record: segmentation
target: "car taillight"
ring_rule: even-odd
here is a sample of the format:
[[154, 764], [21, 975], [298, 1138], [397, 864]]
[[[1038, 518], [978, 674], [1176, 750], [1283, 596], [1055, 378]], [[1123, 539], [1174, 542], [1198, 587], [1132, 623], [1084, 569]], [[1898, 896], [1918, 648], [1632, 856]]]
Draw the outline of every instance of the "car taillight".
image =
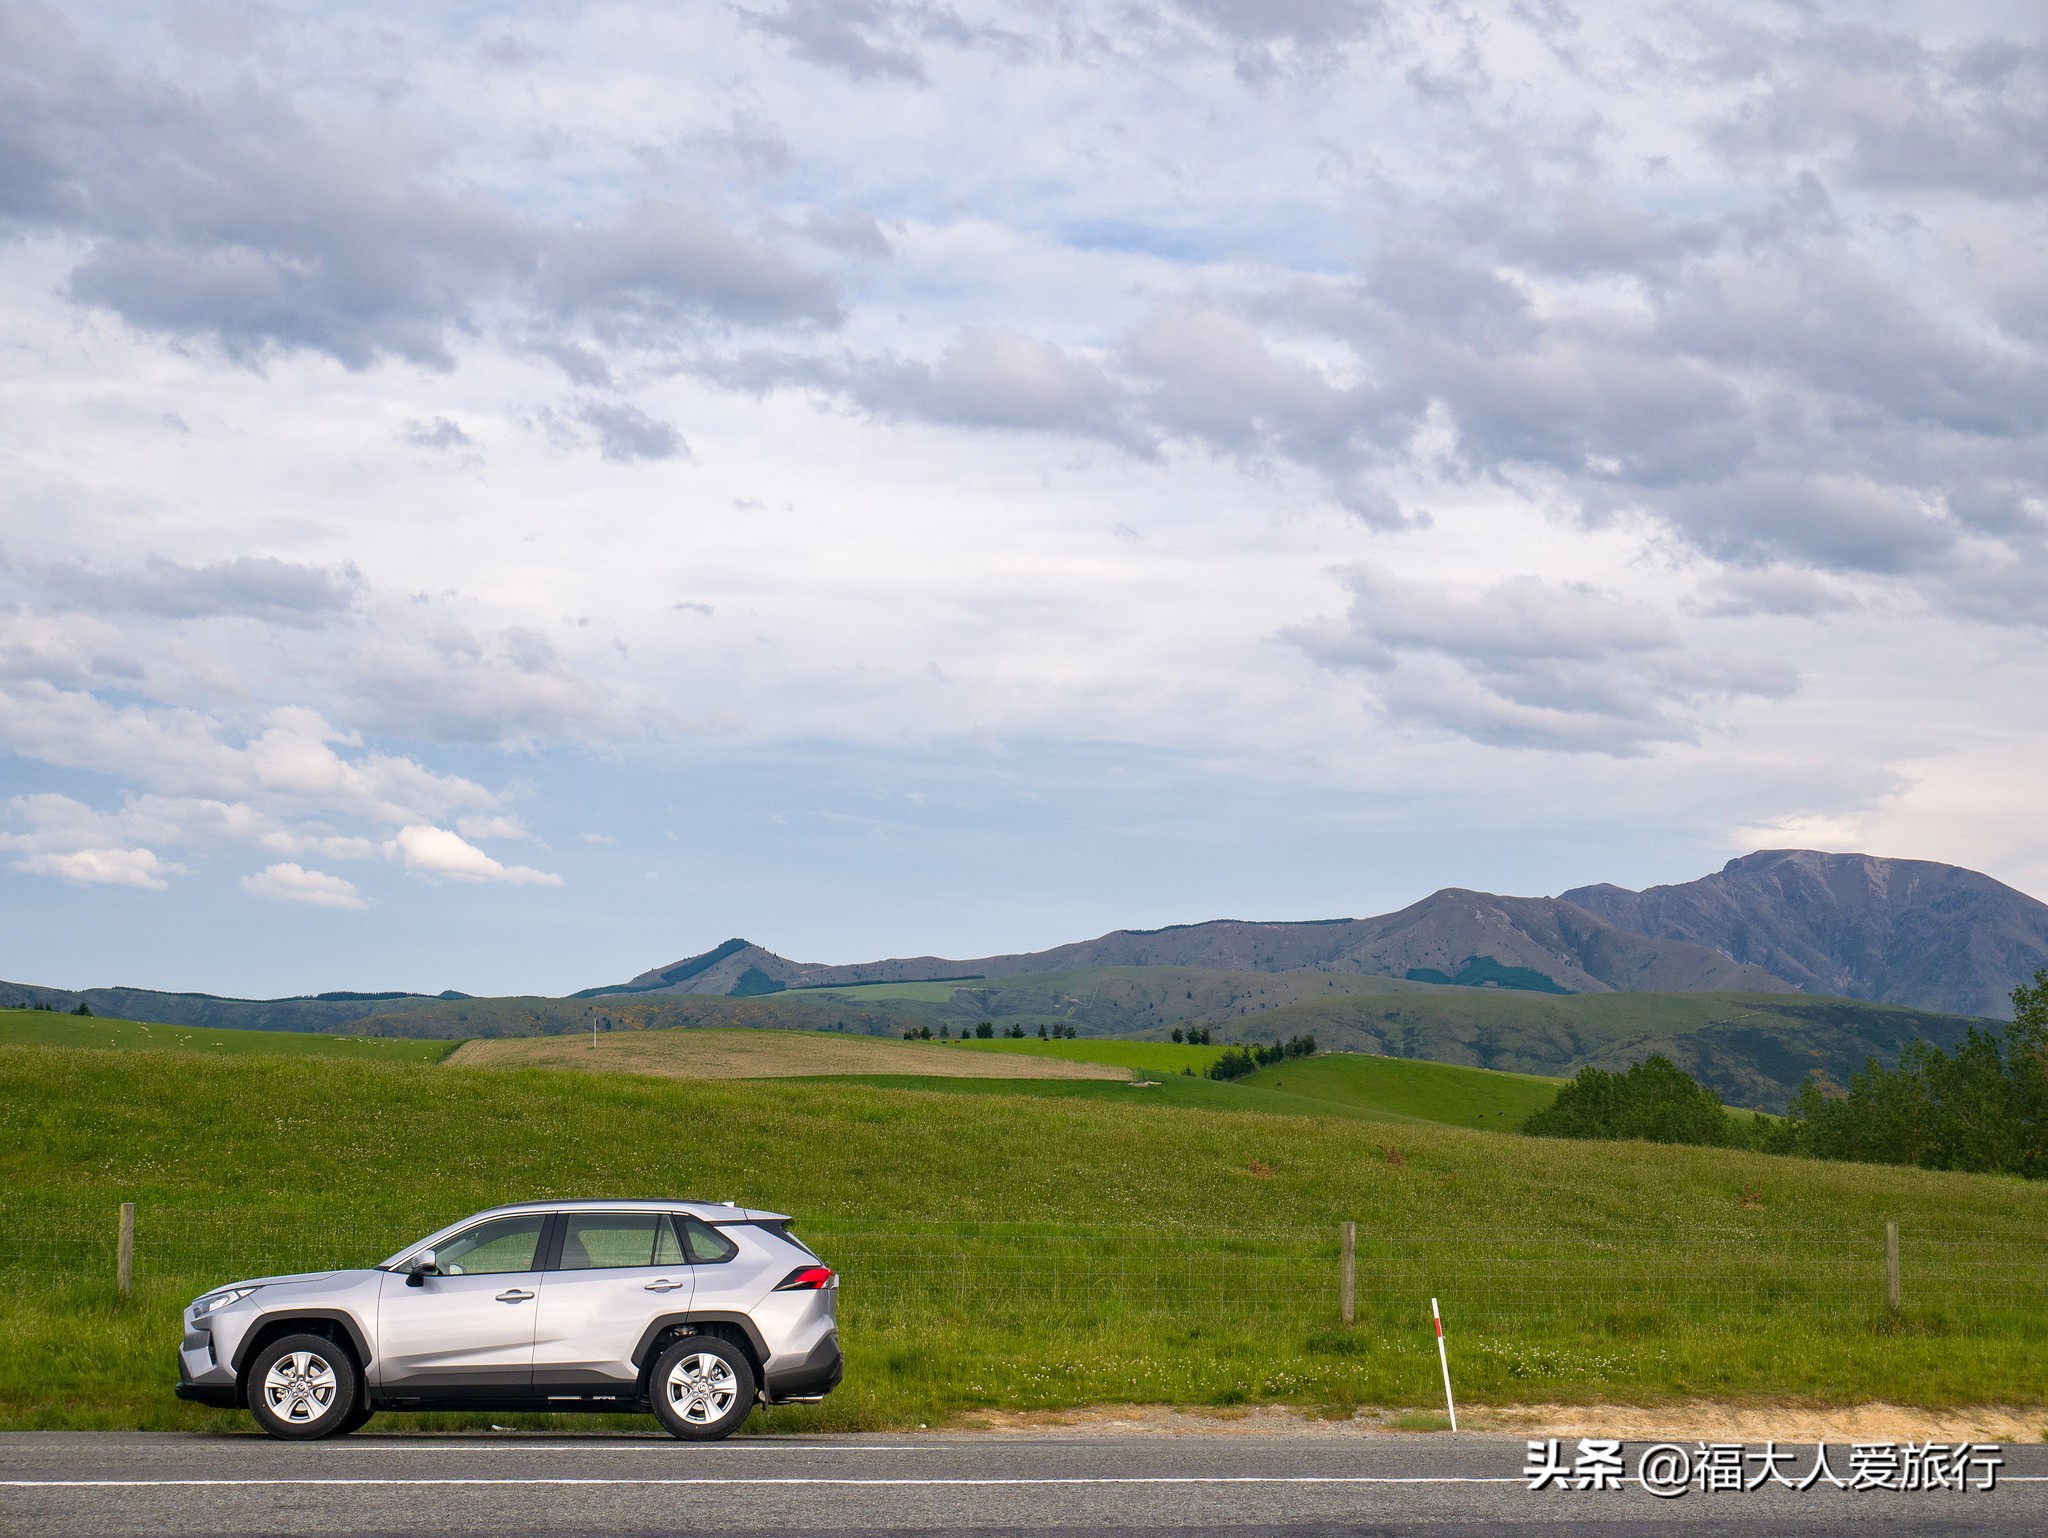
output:
[[781, 1281], [774, 1291], [819, 1290], [836, 1284], [836, 1275], [831, 1268], [820, 1265], [798, 1267]]

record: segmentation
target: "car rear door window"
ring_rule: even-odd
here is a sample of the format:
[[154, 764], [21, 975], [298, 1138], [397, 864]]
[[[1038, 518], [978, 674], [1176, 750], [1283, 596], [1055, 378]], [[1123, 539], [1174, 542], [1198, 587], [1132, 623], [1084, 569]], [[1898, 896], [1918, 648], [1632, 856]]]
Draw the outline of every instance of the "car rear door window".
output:
[[651, 1266], [666, 1263], [656, 1257], [657, 1237], [666, 1228], [659, 1213], [602, 1213], [572, 1212], [564, 1215], [564, 1228], [557, 1268], [561, 1270], [603, 1269]]
[[698, 1264], [717, 1263], [731, 1260], [738, 1252], [738, 1246], [729, 1238], [697, 1217], [684, 1214], [675, 1214], [675, 1219], [682, 1230], [684, 1247], [690, 1262]]

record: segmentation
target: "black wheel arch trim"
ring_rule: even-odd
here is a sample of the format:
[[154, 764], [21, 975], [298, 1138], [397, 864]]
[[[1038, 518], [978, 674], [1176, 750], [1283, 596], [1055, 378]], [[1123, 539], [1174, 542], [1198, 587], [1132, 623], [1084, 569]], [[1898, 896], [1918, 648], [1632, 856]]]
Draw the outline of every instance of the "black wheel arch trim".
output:
[[239, 1379], [254, 1351], [298, 1322], [340, 1324], [354, 1353], [359, 1374], [366, 1382], [373, 1360], [368, 1340], [355, 1318], [345, 1310], [317, 1308], [287, 1308], [270, 1315], [259, 1316], [244, 1333], [229, 1364]]
[[630, 1358], [635, 1368], [644, 1372], [650, 1363], [653, 1344], [666, 1332], [676, 1327], [721, 1324], [736, 1326], [742, 1332], [755, 1359], [754, 1365], [757, 1379], [765, 1373], [766, 1365], [772, 1354], [754, 1321], [743, 1313], [727, 1311], [685, 1311], [659, 1317], [646, 1327]]

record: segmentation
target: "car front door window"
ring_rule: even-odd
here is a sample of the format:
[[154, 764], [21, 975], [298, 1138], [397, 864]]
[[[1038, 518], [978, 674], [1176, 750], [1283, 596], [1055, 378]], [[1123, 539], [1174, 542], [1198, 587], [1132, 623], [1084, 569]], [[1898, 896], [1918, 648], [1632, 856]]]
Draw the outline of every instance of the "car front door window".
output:
[[529, 1214], [490, 1220], [476, 1225], [436, 1247], [436, 1270], [447, 1276], [496, 1274], [536, 1270], [536, 1254], [546, 1215]]

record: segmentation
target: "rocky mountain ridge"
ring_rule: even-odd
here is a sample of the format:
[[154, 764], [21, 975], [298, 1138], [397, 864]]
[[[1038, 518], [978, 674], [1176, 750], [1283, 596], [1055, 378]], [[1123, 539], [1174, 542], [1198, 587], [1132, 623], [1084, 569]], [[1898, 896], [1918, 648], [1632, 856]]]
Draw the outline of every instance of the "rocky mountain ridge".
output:
[[1345, 972], [1546, 992], [1802, 992], [1989, 1017], [2008, 1015], [2010, 990], [2048, 962], [2048, 906], [1979, 872], [1931, 862], [1777, 849], [1745, 856], [1699, 881], [1632, 892], [1610, 884], [1580, 887], [1553, 898], [1520, 898], [1448, 887], [1398, 912], [1375, 917], [1283, 922], [1220, 920], [1155, 930], [1124, 930], [1047, 950], [960, 960], [925, 956], [843, 965], [796, 962], [742, 939], [584, 995], [696, 993], [746, 997], [784, 990], [910, 981], [965, 980], [1104, 966], [1189, 966], [1253, 972]]
[[1934, 862], [1790, 849], [1761, 851], [1731, 861], [1719, 872], [1691, 882], [1634, 892], [1602, 884], [1562, 893], [1563, 898], [1638, 936], [1705, 945], [1732, 959], [1764, 968], [1803, 991], [1972, 1015], [2009, 1016], [2011, 990], [2048, 963], [2048, 905], [1976, 871]]

